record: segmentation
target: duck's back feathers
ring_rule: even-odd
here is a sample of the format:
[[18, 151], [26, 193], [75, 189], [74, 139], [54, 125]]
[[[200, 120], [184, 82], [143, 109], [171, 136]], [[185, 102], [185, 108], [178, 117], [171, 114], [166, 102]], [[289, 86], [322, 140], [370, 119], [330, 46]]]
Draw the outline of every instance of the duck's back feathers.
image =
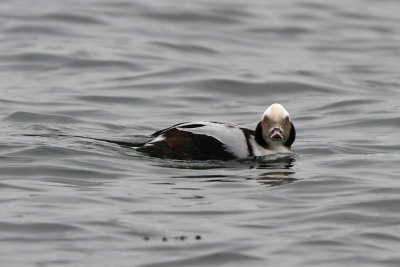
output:
[[204, 122], [200, 123], [186, 123], [178, 124], [168, 128], [155, 132], [152, 136], [155, 138], [136, 150], [145, 152], [158, 157], [191, 160], [210, 160], [214, 159], [223, 160], [228, 160], [237, 158], [233, 151], [233, 154], [220, 139], [212, 135], [215, 131], [215, 124], [223, 128], [222, 124], [215, 123]]

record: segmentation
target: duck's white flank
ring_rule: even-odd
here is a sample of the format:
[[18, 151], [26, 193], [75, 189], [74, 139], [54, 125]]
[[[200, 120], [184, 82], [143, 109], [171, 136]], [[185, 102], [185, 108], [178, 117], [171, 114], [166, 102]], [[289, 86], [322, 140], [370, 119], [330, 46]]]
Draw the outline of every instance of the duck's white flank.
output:
[[195, 124], [197, 123], [206, 125], [201, 127], [195, 128], [179, 128], [179, 126], [185, 126], [185, 124], [179, 125], [177, 128], [183, 131], [190, 132], [196, 134], [202, 134], [213, 137], [225, 145], [227, 151], [235, 155], [239, 158], [245, 158], [249, 156], [249, 153], [247, 145], [246, 138], [243, 132], [240, 128], [235, 125], [227, 123], [223, 123], [219, 124], [205, 121], [199, 122], [193, 122], [189, 124]]

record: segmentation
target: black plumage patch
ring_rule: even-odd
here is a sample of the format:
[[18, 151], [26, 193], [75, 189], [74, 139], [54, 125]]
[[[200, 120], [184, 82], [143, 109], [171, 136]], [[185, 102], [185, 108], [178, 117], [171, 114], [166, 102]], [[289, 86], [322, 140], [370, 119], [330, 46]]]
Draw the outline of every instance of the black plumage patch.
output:
[[162, 132], [164, 139], [157, 142], [145, 144], [144, 146], [137, 148], [138, 151], [147, 153], [153, 156], [161, 158], [168, 158], [184, 160], [229, 160], [237, 158], [231, 153], [225, 150], [225, 146], [220, 141], [213, 137], [201, 134], [196, 134], [177, 129], [178, 128], [169, 128]]
[[291, 127], [290, 134], [288, 139], [284, 144], [284, 146], [288, 147], [289, 149], [294, 142], [296, 137], [296, 131], [294, 126], [291, 122], [290, 125], [291, 123]]
[[185, 125], [179, 126], [179, 128], [196, 128], [203, 127], [206, 125], [202, 124], [187, 124]]
[[182, 123], [176, 124], [170, 127], [163, 129], [160, 130], [155, 132], [150, 136], [155, 137], [156, 137], [166, 132], [175, 128], [195, 128], [204, 127], [205, 125], [206, 124], [196, 123], [191, 123], [186, 122]]
[[246, 139], [246, 143], [248, 148], [248, 152], [250, 156], [254, 156], [254, 151], [253, 147], [250, 142], [250, 138], [255, 135], [255, 131], [247, 128], [240, 128], [244, 134]]
[[265, 148], [268, 148], [269, 145], [268, 144], [264, 139], [262, 133], [262, 129], [261, 122], [259, 122], [256, 128], [255, 133], [255, 139], [257, 143], [261, 146]]
[[186, 124], [187, 123], [179, 123], [167, 128], [159, 130], [155, 132], [150, 136], [155, 137], [156, 137], [169, 130], [177, 127], [181, 125]]

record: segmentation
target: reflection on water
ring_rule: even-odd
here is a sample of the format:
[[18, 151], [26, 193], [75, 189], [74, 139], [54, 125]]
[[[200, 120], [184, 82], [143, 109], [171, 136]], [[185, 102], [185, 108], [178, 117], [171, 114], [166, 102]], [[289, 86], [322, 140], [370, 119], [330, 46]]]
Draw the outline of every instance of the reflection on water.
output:
[[[247, 180], [255, 180], [267, 186], [273, 186], [282, 185], [294, 182], [299, 179], [294, 177], [295, 173], [293, 169], [295, 162], [294, 156], [290, 154], [276, 154], [250, 159], [245, 159], [225, 162], [221, 161], [192, 161], [170, 160], [160, 160], [155, 166], [166, 168], [196, 170], [210, 170], [211, 173], [193, 175], [172, 176], [171, 178], [199, 179], [203, 182], [237, 182], [244, 179]], [[237, 175], [217, 175], [211, 171], [217, 169], [234, 169], [243, 170], [247, 169], [262, 170], [264, 172], [257, 172], [257, 174]]]
[[264, 169], [288, 169], [293, 167], [294, 165], [295, 160], [293, 155], [285, 153], [286, 154], [277, 154], [267, 155], [262, 157], [258, 157], [254, 160], [258, 163], [257, 164], [253, 166], [251, 166], [251, 168]]
[[296, 173], [294, 172], [283, 172], [277, 171], [279, 172], [267, 172], [260, 175], [260, 177], [256, 178], [257, 181], [265, 185], [271, 186], [275, 186], [288, 184], [298, 180], [298, 179], [291, 177]]
[[282, 185], [292, 183], [298, 179], [294, 178], [295, 173], [292, 169], [295, 163], [295, 159], [293, 155], [289, 154], [282, 155], [276, 154], [278, 155], [271, 155], [257, 160], [258, 164], [250, 168], [253, 168], [267, 170], [271, 171], [260, 173], [258, 178], [254, 178], [259, 182], [265, 185], [272, 186]]

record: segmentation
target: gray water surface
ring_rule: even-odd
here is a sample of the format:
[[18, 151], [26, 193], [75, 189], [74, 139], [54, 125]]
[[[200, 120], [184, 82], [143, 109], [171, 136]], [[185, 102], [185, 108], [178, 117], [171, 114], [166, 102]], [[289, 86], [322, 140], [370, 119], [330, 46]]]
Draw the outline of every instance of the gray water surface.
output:
[[[44, 1], [4, 0], [0, 7], [0, 266], [400, 266], [400, 74], [400, 2], [395, 0], [319, 1], [315, 0], [281, 1], [126, 1], [96, 0]], [[275, 102], [283, 104], [289, 112], [297, 130], [297, 138], [291, 156], [260, 162], [190, 162], [155, 159], [125, 147], [84, 137], [140, 142], [145, 141], [152, 132], [179, 122], [201, 120], [226, 121], [254, 129], [266, 107]]]

